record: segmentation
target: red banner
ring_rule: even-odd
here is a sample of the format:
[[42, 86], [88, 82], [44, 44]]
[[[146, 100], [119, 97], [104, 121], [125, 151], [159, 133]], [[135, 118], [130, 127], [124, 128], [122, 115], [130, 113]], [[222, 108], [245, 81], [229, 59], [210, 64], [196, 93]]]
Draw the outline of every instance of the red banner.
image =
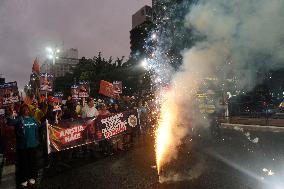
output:
[[109, 139], [125, 132], [134, 128], [139, 127], [139, 120], [137, 111], [129, 111], [115, 114], [108, 116], [100, 116], [96, 119], [92, 119], [90, 120], [86, 119], [70, 120], [63, 120], [57, 125], [52, 125], [48, 124], [47, 130], [48, 134], [48, 151], [49, 153], [63, 150], [91, 143], [102, 140]]
[[101, 80], [100, 84], [100, 88], [99, 93], [106, 96], [113, 98], [115, 97], [114, 88], [112, 83], [102, 80]]

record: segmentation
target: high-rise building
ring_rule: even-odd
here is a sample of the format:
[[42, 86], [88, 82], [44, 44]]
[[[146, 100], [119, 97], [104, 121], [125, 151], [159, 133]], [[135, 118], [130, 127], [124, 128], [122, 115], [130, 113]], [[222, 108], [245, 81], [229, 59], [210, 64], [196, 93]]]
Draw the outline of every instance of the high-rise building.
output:
[[178, 69], [182, 62], [181, 52], [185, 49], [192, 47], [192, 46], [196, 40], [194, 34], [193, 36], [192, 31], [189, 27], [184, 27], [184, 19], [187, 13], [189, 12], [190, 8], [197, 0], [152, 0], [153, 14], [153, 21], [156, 26], [155, 30], [156, 30], [158, 38], [163, 40], [159, 40], [157, 47], [164, 52], [167, 56], [169, 62], [174, 68]]
[[152, 22], [152, 8], [149, 6], [147, 5], [143, 7], [133, 15], [132, 16], [132, 29], [133, 29], [138, 26], [144, 23], [145, 22]]
[[131, 52], [130, 54], [132, 59], [140, 59], [145, 57], [150, 52], [147, 52], [148, 48], [146, 47], [147, 43], [147, 39], [151, 33], [153, 28], [152, 8], [151, 7], [146, 5], [138, 11], [132, 16], [132, 29], [130, 32], [130, 46]]
[[54, 75], [55, 79], [57, 77], [62, 77], [66, 75], [68, 73], [72, 73], [73, 68], [79, 63], [78, 54], [78, 50], [74, 48], [70, 48], [72, 49], [68, 49], [60, 53], [57, 59], [56, 58], [53, 65], [53, 60], [48, 59], [44, 61], [44, 62], [41, 67], [41, 72], [46, 72], [51, 74]]

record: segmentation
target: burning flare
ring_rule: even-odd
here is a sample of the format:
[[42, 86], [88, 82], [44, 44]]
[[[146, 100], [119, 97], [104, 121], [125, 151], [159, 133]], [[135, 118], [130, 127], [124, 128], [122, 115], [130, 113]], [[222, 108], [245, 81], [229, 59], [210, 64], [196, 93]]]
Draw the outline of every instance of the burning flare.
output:
[[161, 108], [160, 115], [159, 124], [155, 134], [156, 134], [156, 139], [155, 143], [156, 151], [156, 160], [158, 175], [160, 175], [161, 169], [162, 166], [170, 161], [171, 155], [171, 151], [176, 149], [175, 148], [173, 141], [174, 132], [173, 127], [177, 122], [177, 106], [174, 100], [174, 95], [172, 91], [167, 91], [167, 92], [163, 94], [163, 100]]

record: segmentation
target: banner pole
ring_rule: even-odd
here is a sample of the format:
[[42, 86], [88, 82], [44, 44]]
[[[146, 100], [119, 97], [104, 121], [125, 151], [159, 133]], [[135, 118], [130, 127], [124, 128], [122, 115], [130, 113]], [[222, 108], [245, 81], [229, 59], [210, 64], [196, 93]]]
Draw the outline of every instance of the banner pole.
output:
[[46, 126], [47, 140], [47, 151], [49, 155], [51, 151], [50, 147], [50, 143], [49, 132], [48, 125], [48, 121], [46, 118]]

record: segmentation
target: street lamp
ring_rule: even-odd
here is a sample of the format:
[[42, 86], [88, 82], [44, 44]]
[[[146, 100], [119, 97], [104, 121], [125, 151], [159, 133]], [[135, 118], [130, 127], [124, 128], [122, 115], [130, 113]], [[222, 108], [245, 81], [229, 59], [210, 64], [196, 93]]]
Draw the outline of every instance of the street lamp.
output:
[[52, 49], [54, 48], [47, 47], [46, 49], [48, 53], [47, 57], [50, 59], [52, 59], [53, 63], [54, 64], [55, 64], [55, 60], [59, 58], [58, 55], [59, 52], [60, 54], [60, 49], [56, 48]]

